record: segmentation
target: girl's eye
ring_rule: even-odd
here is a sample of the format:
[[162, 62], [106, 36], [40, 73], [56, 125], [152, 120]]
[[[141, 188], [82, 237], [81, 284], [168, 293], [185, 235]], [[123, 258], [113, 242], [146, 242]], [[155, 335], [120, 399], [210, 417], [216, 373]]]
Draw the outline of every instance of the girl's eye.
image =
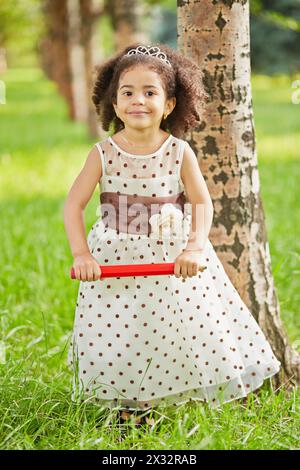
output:
[[[151, 93], [154, 94], [152, 91], [148, 91], [147, 93]], [[124, 92], [124, 94], [128, 93], [132, 93], [128, 91], [126, 92]], [[152, 95], [151, 94], [151, 96], [152, 96]]]

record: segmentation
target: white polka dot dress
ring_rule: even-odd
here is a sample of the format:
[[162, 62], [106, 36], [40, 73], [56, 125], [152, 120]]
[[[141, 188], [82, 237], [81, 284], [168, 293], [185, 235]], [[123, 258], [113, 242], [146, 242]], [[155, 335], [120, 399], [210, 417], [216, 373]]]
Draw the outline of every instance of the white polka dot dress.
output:
[[[190, 278], [177, 278], [173, 275], [114, 277], [92, 282], [80, 282], [75, 312], [74, 326], [68, 354], [68, 364], [73, 370], [73, 382], [72, 401], [90, 398], [105, 407], [135, 410], [142, 410], [161, 405], [178, 405], [188, 401], [203, 400], [213, 407], [245, 396], [262, 385], [265, 379], [274, 375], [279, 371], [281, 363], [276, 358], [262, 331], [230, 281], [211, 243], [207, 240], [203, 257], [207, 269]], [[180, 173], [185, 141], [170, 134], [158, 151], [148, 155], [133, 155], [122, 150], [110, 136], [97, 145], [102, 164], [101, 191], [101, 207], [110, 202], [115, 205], [121, 196], [126, 196], [132, 201], [147, 203], [155, 201], [178, 201], [185, 192]], [[87, 238], [90, 251], [101, 265], [133, 264], [174, 262], [185, 246], [189, 235], [189, 229], [179, 238], [152, 238], [146, 233], [126, 233], [113, 226], [111, 220], [104, 222], [103, 212], [91, 229]]]

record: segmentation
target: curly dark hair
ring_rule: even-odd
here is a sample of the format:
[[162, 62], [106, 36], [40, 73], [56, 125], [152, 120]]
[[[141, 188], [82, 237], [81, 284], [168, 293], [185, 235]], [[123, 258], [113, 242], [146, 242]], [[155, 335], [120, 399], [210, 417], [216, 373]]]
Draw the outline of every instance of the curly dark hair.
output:
[[200, 120], [201, 107], [208, 96], [204, 89], [202, 73], [198, 65], [166, 45], [158, 43], [154, 45], [159, 47], [161, 51], [165, 53], [172, 67], [167, 66], [162, 60], [150, 55], [138, 54], [123, 57], [129, 50], [144, 45], [140, 43], [136, 43], [127, 47], [102, 64], [95, 67], [95, 80], [92, 99], [104, 131], [109, 131], [111, 126], [114, 133], [124, 128], [124, 123], [117, 117], [112, 103], [116, 103], [118, 85], [121, 74], [137, 65], [143, 64], [158, 73], [168, 100], [176, 96], [176, 104], [173, 110], [166, 119], [161, 121], [161, 129], [168, 131], [176, 137], [180, 138], [195, 125], [199, 124]]

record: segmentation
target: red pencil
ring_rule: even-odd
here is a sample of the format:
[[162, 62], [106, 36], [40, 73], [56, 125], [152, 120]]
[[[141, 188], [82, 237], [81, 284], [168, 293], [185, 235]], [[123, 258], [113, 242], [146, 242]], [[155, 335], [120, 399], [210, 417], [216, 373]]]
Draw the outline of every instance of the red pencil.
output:
[[[175, 263], [152, 263], [148, 264], [141, 264], [121, 265], [117, 265], [105, 266], [99, 265], [101, 272], [101, 279], [109, 277], [141, 276], [152, 275], [161, 275], [174, 274]], [[73, 266], [71, 269], [71, 278], [75, 280], [75, 274]], [[206, 268], [206, 266], [200, 266], [199, 271], [203, 272]]]

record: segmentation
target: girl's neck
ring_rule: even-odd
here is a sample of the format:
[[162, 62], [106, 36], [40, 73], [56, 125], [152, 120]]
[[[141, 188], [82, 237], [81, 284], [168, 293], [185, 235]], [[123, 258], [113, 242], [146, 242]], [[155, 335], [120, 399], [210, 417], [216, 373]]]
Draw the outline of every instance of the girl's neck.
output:
[[127, 129], [123, 128], [117, 135], [122, 139], [123, 143], [140, 148], [152, 147], [159, 144], [162, 141], [169, 135], [161, 129], [155, 129], [157, 130], [149, 129], [139, 130], [131, 129]]

